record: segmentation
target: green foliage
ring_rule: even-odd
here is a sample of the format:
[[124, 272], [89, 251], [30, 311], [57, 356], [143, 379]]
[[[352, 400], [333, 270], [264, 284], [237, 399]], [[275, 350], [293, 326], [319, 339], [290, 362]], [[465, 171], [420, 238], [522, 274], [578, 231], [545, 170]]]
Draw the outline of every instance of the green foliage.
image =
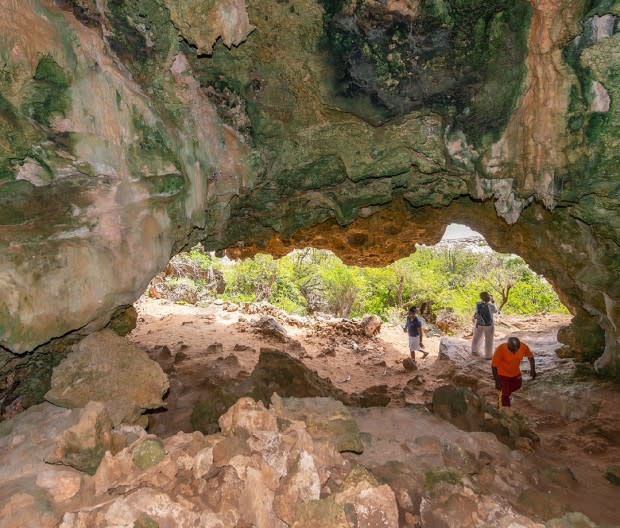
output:
[[187, 255], [189, 259], [198, 264], [201, 269], [206, 270], [215, 265], [219, 260], [212, 258], [210, 254], [205, 252], [203, 247], [199, 244], [190, 249]]
[[291, 313], [303, 315], [318, 311], [328, 312], [339, 317], [357, 317], [372, 312], [391, 322], [399, 322], [407, 306], [425, 303], [432, 305], [434, 311], [450, 307], [464, 321], [469, 320], [481, 291], [489, 291], [506, 314], [529, 314], [543, 312], [567, 312], [548, 282], [533, 272], [519, 256], [495, 253], [487, 249], [453, 246], [436, 248], [419, 247], [415, 253], [384, 268], [363, 268], [346, 265], [331, 252], [313, 249], [297, 250], [278, 260], [268, 255], [259, 254], [252, 258], [237, 262], [225, 262], [207, 254], [200, 248], [193, 248], [187, 256], [205, 270], [212, 266], [223, 270], [226, 283], [225, 299], [235, 302], [266, 301]]

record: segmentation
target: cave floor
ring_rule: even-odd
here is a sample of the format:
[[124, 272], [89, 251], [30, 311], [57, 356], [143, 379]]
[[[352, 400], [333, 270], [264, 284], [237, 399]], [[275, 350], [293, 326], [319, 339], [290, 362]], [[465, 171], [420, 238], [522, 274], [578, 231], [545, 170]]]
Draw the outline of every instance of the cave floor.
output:
[[[467, 335], [451, 338], [456, 354], [448, 361], [438, 360], [441, 335], [427, 335], [424, 343], [430, 356], [418, 362], [418, 371], [406, 372], [401, 363], [408, 356], [406, 337], [399, 326], [384, 323], [378, 336], [371, 338], [337, 335], [321, 322], [313, 324], [287, 317], [277, 318], [290, 337], [300, 343], [302, 347], [290, 347], [257, 331], [253, 324], [262, 314], [260, 307], [244, 312], [235, 305], [214, 303], [206, 307], [182, 305], [159, 299], [142, 298], [136, 305], [139, 314], [138, 326], [128, 337], [167, 370], [171, 382], [167, 411], [151, 417], [150, 431], [161, 436], [168, 436], [180, 431], [192, 432], [190, 418], [193, 407], [201, 397], [201, 384], [208, 372], [217, 366], [219, 372], [228, 368], [231, 379], [251, 372], [256, 365], [261, 347], [284, 349], [343, 391], [353, 394], [378, 385], [388, 385], [387, 394], [392, 398], [387, 408], [421, 408], [430, 403], [434, 388], [450, 383], [471, 386], [490, 402], [497, 400], [488, 362], [469, 355]], [[496, 341], [513, 334], [529, 345], [536, 356], [538, 376], [534, 382], [529, 379], [529, 367], [524, 368], [524, 388], [513, 396], [513, 409], [527, 417], [542, 442], [534, 453], [526, 453], [532, 460], [560, 467], [568, 467], [583, 486], [566, 492], [572, 511], [582, 512], [598, 523], [620, 524], [620, 487], [610, 484], [603, 476], [608, 465], [620, 463], [620, 386], [597, 379], [574, 364], [573, 360], [557, 358], [555, 351], [559, 346], [556, 338], [559, 327], [569, 322], [570, 316], [558, 314], [541, 314], [534, 316], [500, 316], [496, 326]], [[370, 434], [385, 435], [388, 429], [380, 419], [360, 421], [360, 428]], [[406, 425], [398, 434], [407, 437]], [[385, 419], [390, 420], [391, 413], [386, 411]]]

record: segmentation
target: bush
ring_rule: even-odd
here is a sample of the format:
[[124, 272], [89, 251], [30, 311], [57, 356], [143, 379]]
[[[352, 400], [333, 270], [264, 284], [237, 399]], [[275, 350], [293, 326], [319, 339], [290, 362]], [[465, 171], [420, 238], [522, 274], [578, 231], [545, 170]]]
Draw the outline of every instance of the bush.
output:
[[437, 314], [444, 314], [441, 318], [451, 329], [467, 324], [471, 319], [480, 291], [490, 291], [502, 306], [505, 313], [528, 314], [543, 312], [567, 312], [549, 283], [532, 271], [520, 257], [460, 246], [435, 248], [419, 247], [415, 253], [384, 268], [362, 268], [346, 265], [330, 251], [312, 249], [296, 250], [277, 261], [268, 255], [259, 254], [250, 259], [226, 264], [205, 252], [198, 245], [189, 252], [188, 258], [202, 269], [214, 268], [223, 270], [227, 287], [222, 298], [235, 302], [267, 301], [291, 313], [306, 314], [316, 311], [326, 311], [340, 317], [355, 317], [370, 313], [379, 315], [385, 320], [398, 324], [402, 321], [407, 306], [425, 303], [433, 310], [423, 316], [432, 321]]

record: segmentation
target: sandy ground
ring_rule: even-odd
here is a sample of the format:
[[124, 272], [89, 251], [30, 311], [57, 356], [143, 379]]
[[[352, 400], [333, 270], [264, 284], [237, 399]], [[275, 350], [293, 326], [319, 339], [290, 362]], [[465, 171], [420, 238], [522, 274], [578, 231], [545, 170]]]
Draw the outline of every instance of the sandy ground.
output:
[[[570, 321], [569, 315], [545, 314], [535, 316], [501, 316], [496, 325], [496, 343], [510, 335], [516, 335], [529, 344], [536, 356], [538, 379], [531, 381], [524, 365], [524, 388], [513, 397], [513, 407], [527, 417], [541, 438], [541, 445], [535, 456], [557, 465], [570, 467], [579, 481], [588, 483], [588, 493], [573, 497], [575, 508], [600, 523], [620, 524], [620, 487], [608, 483], [602, 476], [608, 464], [620, 463], [620, 388], [608, 382], [576, 377], [573, 361], [559, 358], [554, 354], [559, 345], [556, 338], [558, 328]], [[287, 349], [287, 345], [264, 337], [253, 329], [251, 324], [259, 315], [246, 315], [226, 305], [213, 304], [205, 308], [175, 304], [169, 301], [143, 298], [136, 305], [139, 315], [138, 326], [128, 337], [160, 362], [164, 345], [173, 357], [180, 352], [186, 358], [172, 370], [167, 417], [161, 416], [153, 432], [163, 436], [180, 430], [191, 431], [191, 409], [199, 396], [200, 384], [209, 369], [226, 365], [224, 359], [234, 354], [236, 371], [252, 372], [262, 347]], [[288, 347], [289, 353], [346, 392], [355, 393], [376, 385], [387, 385], [392, 407], [429, 404], [435, 387], [452, 382], [458, 376], [467, 378], [490, 403], [497, 400], [488, 360], [466, 356], [458, 366], [451, 362], [437, 361], [441, 336], [429, 334], [424, 340], [428, 358], [418, 360], [418, 371], [405, 372], [401, 362], [408, 356], [407, 339], [400, 326], [384, 324], [379, 335], [370, 339], [337, 336], [310, 326], [284, 324], [289, 336], [301, 344], [302, 348]], [[533, 396], [548, 389], [552, 392], [541, 401]], [[466, 351], [468, 343], [464, 340], [463, 347]]]

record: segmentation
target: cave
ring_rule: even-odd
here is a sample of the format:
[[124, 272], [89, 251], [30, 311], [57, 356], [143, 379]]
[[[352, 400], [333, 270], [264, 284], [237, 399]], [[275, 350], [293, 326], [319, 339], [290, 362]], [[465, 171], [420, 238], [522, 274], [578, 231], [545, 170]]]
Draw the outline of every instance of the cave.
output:
[[37, 0], [8, 2], [0, 15], [0, 204], [0, 374], [3, 391], [11, 392], [17, 378], [30, 406], [41, 401], [53, 369], [72, 348], [104, 328], [123, 326], [127, 310], [172, 256], [200, 241], [206, 249], [238, 258], [264, 252], [281, 256], [300, 246], [330, 249], [347, 263], [382, 265], [412, 252], [416, 244], [437, 244], [447, 224], [462, 223], [481, 233], [495, 251], [517, 254], [551, 283], [574, 318], [559, 334], [564, 356], [592, 363], [598, 375], [616, 378], [620, 372], [620, 246], [618, 151], [620, 116], [618, 2], [614, 0], [474, 0], [314, 1], [226, 0]]

